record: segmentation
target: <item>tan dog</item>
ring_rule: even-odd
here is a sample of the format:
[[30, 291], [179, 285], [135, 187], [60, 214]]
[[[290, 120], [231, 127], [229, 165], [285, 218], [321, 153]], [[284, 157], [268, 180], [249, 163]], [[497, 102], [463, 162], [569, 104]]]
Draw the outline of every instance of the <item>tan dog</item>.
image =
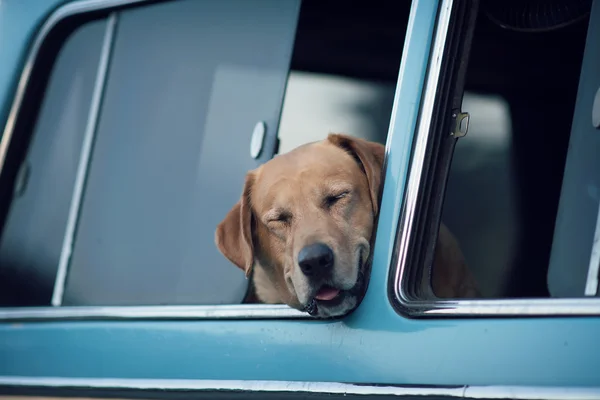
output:
[[[215, 240], [220, 252], [249, 276], [253, 269], [253, 280], [257, 298], [263, 303], [282, 303], [319, 317], [341, 316], [356, 306], [365, 287], [365, 267], [370, 260], [375, 221], [378, 213], [382, 169], [385, 151], [383, 145], [344, 135], [330, 134], [326, 140], [303, 145], [290, 152], [276, 157], [247, 174], [241, 199], [217, 227]], [[468, 272], [457, 243], [446, 228], [441, 227], [432, 282], [434, 293], [444, 297], [469, 297], [474, 290], [474, 281]]]

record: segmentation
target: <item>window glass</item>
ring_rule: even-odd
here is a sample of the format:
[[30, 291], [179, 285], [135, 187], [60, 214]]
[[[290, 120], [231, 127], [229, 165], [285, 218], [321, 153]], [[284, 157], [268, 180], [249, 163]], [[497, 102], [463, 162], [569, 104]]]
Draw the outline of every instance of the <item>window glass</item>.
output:
[[[245, 294], [246, 278], [218, 252], [214, 242], [215, 227], [238, 199], [246, 171], [255, 168], [259, 162], [250, 156], [250, 142], [254, 126], [262, 120], [269, 129], [276, 131], [293, 42], [298, 3], [267, 0], [256, 2], [237, 0], [200, 2], [190, 0], [159, 4], [121, 12], [95, 142], [64, 299], [64, 305], [216, 304], [241, 302]], [[273, 137], [263, 153], [263, 162], [272, 155]]]

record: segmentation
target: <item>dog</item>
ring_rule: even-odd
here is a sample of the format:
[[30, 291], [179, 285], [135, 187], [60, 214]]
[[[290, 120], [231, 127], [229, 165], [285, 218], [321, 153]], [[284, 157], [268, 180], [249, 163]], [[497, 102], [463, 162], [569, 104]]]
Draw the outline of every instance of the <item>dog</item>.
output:
[[[252, 278], [256, 296], [261, 303], [276, 304], [282, 303], [320, 318], [334, 317], [344, 315], [356, 307], [366, 287], [366, 272], [370, 262], [376, 221], [378, 215], [385, 149], [383, 145], [342, 134], [329, 134], [325, 140], [303, 145], [276, 157], [247, 173], [241, 198], [218, 225], [215, 234], [216, 245], [223, 255]], [[437, 245], [432, 278], [425, 283], [439, 297], [477, 297], [478, 291], [456, 240], [442, 223]]]

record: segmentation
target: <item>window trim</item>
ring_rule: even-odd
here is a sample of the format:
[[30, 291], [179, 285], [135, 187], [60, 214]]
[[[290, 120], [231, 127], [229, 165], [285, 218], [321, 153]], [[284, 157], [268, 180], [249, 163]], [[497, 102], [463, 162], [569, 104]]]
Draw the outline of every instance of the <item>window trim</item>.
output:
[[79, 320], [161, 320], [236, 319], [277, 319], [300, 318], [313, 319], [309, 315], [282, 304], [235, 304], [233, 305], [164, 306], [61, 306], [0, 308], [0, 321]]
[[0, 388], [10, 388], [19, 390], [54, 389], [88, 391], [93, 390], [151, 392], [159, 391], [161, 394], [182, 392], [198, 394], [223, 393], [237, 393], [274, 394], [278, 393], [315, 395], [321, 394], [386, 396], [397, 396], [403, 398], [428, 397], [446, 397], [450, 399], [493, 399], [508, 398], [520, 400], [539, 399], [559, 400], [594, 399], [600, 397], [600, 387], [545, 387], [523, 386], [425, 386], [377, 385], [331, 382], [273, 381], [172, 379], [74, 378], [6, 376], [0, 376]]
[[[423, 102], [419, 113], [413, 146], [405, 192], [402, 201], [402, 210], [398, 222], [389, 275], [389, 297], [394, 308], [401, 314], [416, 318], [464, 317], [485, 316], [495, 317], [534, 316], [538, 317], [579, 316], [600, 316], [600, 298], [583, 297], [579, 298], [494, 299], [470, 300], [438, 300], [416, 301], [411, 299], [404, 287], [405, 280], [410, 277], [407, 260], [410, 249], [417, 205], [420, 200], [419, 193], [422, 172], [424, 168], [426, 149], [430, 141], [431, 121], [436, 99], [445, 46], [448, 41], [447, 35], [451, 19], [453, 0], [443, 0], [436, 24], [436, 30], [431, 52], [423, 95]], [[592, 251], [600, 251], [600, 241]]]

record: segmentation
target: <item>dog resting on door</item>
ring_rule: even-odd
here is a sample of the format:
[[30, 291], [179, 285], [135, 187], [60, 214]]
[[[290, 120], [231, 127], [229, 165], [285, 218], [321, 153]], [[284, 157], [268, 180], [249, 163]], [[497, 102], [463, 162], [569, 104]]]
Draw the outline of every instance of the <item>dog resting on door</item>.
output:
[[[366, 287], [366, 272], [371, 259], [375, 223], [379, 208], [379, 197], [384, 154], [384, 145], [340, 134], [331, 134], [324, 140], [304, 145], [274, 158], [247, 174], [241, 198], [233, 207], [218, 226], [215, 235], [216, 245], [225, 257], [252, 277], [256, 296], [260, 302], [273, 304], [284, 303], [294, 308], [322, 318], [344, 315], [357, 305]], [[456, 241], [446, 227], [442, 225], [436, 249], [431, 286], [437, 296], [458, 298], [465, 297], [477, 297], [477, 289]]]

